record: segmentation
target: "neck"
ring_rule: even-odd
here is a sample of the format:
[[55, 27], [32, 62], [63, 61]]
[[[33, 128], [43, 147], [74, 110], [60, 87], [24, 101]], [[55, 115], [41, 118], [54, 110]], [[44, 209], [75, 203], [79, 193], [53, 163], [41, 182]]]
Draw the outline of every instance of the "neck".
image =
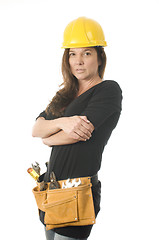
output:
[[79, 90], [77, 96], [81, 95], [83, 93], [89, 89], [90, 88], [103, 81], [102, 80], [99, 76], [95, 79], [85, 80], [83, 80], [79, 81], [78, 79], [79, 86]]

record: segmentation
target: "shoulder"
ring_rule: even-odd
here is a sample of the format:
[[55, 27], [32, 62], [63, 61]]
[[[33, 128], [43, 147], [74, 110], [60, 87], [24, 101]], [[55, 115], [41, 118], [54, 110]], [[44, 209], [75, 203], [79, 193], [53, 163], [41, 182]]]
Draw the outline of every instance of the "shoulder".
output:
[[116, 81], [112, 80], [105, 80], [101, 83], [103, 83], [103, 87], [108, 88], [116, 88], [121, 90], [121, 87], [120, 86]]
[[122, 92], [122, 90], [120, 86], [116, 81], [112, 80], [104, 80], [104, 81], [97, 85], [96, 92], [96, 93], [98, 92], [102, 94], [102, 93], [105, 94], [106, 92], [109, 93], [116, 93], [121, 94]]

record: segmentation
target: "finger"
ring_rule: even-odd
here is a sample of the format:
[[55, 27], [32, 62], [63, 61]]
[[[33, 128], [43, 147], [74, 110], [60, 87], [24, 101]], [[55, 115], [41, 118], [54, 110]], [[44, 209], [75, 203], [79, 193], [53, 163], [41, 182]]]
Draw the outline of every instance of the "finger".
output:
[[91, 126], [93, 132], [94, 129], [94, 126], [93, 125], [87, 118], [87, 116], [80, 116], [80, 117], [83, 121]]
[[90, 133], [88, 135], [84, 132], [79, 129], [75, 130], [76, 135], [77, 134], [82, 138], [87, 140], [90, 139], [91, 136]]
[[80, 136], [78, 133], [74, 132], [70, 135], [73, 139], [75, 139], [81, 141], [86, 141], [87, 139]]
[[82, 121], [82, 126], [86, 128], [86, 129], [92, 133], [94, 129], [94, 128], [93, 124], [89, 121], [89, 123], [87, 123], [84, 121]]
[[91, 129], [90, 131], [89, 127], [86, 127], [81, 124], [79, 128], [75, 130], [78, 134], [83, 134], [90, 138], [92, 134], [91, 133]]
[[91, 128], [91, 129], [93, 132], [95, 128], [93, 124], [90, 122], [89, 124]]
[[88, 120], [86, 116], [81, 116], [79, 117], [87, 123], [90, 123], [90, 121]]

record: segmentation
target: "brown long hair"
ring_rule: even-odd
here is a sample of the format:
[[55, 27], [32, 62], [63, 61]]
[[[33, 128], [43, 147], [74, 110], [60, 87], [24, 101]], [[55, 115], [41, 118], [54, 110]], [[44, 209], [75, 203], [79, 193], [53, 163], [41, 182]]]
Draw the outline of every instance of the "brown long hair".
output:
[[[56, 92], [55, 96], [53, 97], [51, 101], [48, 105], [45, 111], [46, 111], [47, 114], [51, 114], [50, 113], [55, 116], [59, 117], [63, 116], [65, 108], [67, 107], [76, 96], [78, 92], [79, 88], [78, 80], [72, 73], [70, 69], [69, 60], [69, 49], [65, 49], [62, 60], [62, 68], [63, 82], [59, 87], [63, 86], [63, 88]], [[106, 60], [107, 60], [105, 52], [103, 47], [94, 47], [97, 52], [98, 61], [101, 62], [101, 63], [98, 68], [98, 73], [101, 79], [103, 79], [105, 69], [106, 65]]]

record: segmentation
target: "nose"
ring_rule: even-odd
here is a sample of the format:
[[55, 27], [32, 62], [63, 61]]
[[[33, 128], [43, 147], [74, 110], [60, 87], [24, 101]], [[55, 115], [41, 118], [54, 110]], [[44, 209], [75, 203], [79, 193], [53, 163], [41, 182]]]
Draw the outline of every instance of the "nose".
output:
[[83, 65], [84, 63], [83, 59], [81, 55], [77, 55], [76, 58], [76, 65]]

